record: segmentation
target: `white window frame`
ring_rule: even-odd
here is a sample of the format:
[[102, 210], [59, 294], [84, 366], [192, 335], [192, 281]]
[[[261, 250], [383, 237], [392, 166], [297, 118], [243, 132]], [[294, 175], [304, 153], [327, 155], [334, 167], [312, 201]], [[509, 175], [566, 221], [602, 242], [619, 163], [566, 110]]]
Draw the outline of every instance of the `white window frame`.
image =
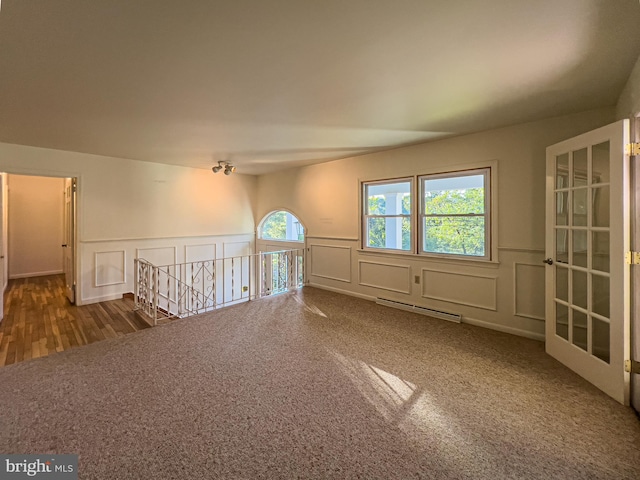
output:
[[[304, 226], [300, 221], [298, 217], [292, 212], [287, 209], [283, 208], [279, 208], [265, 215], [258, 225], [256, 230], [257, 234], [257, 239], [267, 242], [297, 243], [304, 243], [306, 236], [306, 230]], [[295, 220], [293, 223], [298, 223], [301, 230], [303, 238], [295, 240], [291, 239], [284, 239], [264, 237], [263, 234], [263, 229], [268, 219], [275, 214], [280, 212], [283, 212], [290, 216]]]
[[[441, 173], [426, 174], [418, 176], [419, 203], [419, 212], [417, 229], [418, 233], [418, 254], [422, 255], [429, 256], [478, 260], [492, 260], [492, 233], [493, 229], [492, 224], [492, 168], [489, 166], [485, 167], [465, 169]], [[427, 215], [424, 211], [424, 200], [425, 182], [429, 180], [448, 178], [458, 178], [468, 176], [476, 176], [481, 174], [484, 178], [484, 214], [478, 214], [473, 213], [453, 215], [445, 215], [431, 214]], [[484, 217], [484, 256], [448, 252], [444, 253], [428, 251], [424, 250], [424, 240], [425, 236], [424, 227], [426, 217], [452, 217], [450, 216], [475, 217]]]
[[[362, 246], [363, 250], [379, 252], [390, 252], [398, 254], [410, 254], [415, 253], [415, 237], [416, 239], [415, 230], [416, 226], [415, 217], [415, 176], [383, 180], [367, 181], [361, 181], [361, 196], [362, 206], [361, 210], [362, 220], [361, 224], [362, 234]], [[400, 183], [409, 183], [409, 189], [411, 197], [411, 210], [409, 214], [377, 215], [369, 214], [368, 197], [368, 190], [370, 186], [399, 184]], [[368, 223], [369, 218], [408, 218], [410, 226], [410, 246], [408, 251], [401, 248], [388, 248], [372, 247], [368, 245], [369, 236]]]

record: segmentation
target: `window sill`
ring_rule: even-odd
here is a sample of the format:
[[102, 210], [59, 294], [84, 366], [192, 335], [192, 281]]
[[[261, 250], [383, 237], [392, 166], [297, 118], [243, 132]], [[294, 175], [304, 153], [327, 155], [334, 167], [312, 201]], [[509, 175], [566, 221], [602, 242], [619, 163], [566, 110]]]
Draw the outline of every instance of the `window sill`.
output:
[[259, 238], [256, 240], [266, 242], [292, 243], [294, 243], [305, 244], [304, 240], [293, 240], [277, 239]]
[[381, 256], [391, 258], [408, 258], [414, 260], [426, 261], [430, 263], [439, 263], [489, 268], [499, 268], [500, 262], [496, 260], [491, 260], [471, 258], [468, 257], [462, 258], [435, 255], [417, 254], [411, 252], [397, 251], [374, 250], [358, 248], [356, 251], [364, 255]]

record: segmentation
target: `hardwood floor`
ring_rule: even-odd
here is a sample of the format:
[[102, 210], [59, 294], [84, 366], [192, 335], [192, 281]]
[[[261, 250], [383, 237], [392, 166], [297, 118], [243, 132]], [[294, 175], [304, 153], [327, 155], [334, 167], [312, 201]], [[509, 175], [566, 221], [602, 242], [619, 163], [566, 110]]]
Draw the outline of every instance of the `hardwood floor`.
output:
[[121, 336], [150, 327], [134, 311], [133, 300], [127, 298], [78, 307], [69, 303], [65, 295], [64, 275], [47, 276], [10, 280], [4, 296], [4, 318], [0, 324], [0, 366], [7, 365], [88, 344], [105, 339]]

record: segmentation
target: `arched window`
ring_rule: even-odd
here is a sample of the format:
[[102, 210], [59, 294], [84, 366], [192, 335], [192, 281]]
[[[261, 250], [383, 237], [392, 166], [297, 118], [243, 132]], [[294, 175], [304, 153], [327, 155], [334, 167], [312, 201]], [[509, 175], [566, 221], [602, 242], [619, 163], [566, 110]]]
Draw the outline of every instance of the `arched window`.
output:
[[261, 239], [288, 241], [304, 241], [304, 228], [298, 219], [289, 212], [281, 210], [269, 214], [262, 222], [259, 231], [259, 235]]

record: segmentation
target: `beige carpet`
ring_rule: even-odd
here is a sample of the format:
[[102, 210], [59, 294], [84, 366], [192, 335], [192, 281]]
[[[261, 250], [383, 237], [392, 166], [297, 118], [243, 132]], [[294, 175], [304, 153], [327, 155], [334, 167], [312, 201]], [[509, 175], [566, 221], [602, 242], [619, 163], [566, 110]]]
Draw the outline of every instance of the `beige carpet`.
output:
[[81, 479], [330, 478], [399, 479], [416, 478], [503, 479], [640, 479], [640, 423], [631, 408], [619, 405], [545, 354], [541, 343], [475, 327], [431, 319], [312, 288], [299, 292], [245, 304], [0, 369], [0, 453], [79, 453]]

